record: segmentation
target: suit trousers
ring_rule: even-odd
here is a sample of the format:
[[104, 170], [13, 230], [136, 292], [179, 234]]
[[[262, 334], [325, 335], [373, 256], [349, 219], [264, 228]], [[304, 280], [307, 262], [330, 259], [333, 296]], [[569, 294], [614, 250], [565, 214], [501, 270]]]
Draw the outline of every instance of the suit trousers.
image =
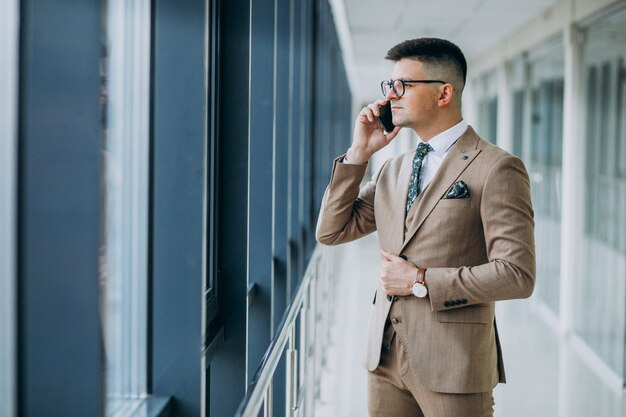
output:
[[[379, 366], [368, 374], [368, 408], [370, 417], [493, 417], [493, 404], [492, 391], [480, 393], [466, 394], [455, 394], [434, 392], [428, 389], [418, 381], [410, 368], [404, 345], [401, 321], [392, 323], [388, 318], [385, 328]], [[395, 311], [393, 316], [397, 318], [399, 311]], [[398, 306], [394, 303], [392, 310]], [[445, 373], [445, 368], [440, 371]]]

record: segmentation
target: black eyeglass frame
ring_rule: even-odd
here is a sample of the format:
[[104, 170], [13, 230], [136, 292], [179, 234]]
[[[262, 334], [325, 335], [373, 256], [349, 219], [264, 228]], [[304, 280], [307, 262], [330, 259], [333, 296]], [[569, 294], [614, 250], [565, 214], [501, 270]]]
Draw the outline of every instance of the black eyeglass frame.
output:
[[[389, 83], [390, 87], [398, 97], [402, 97], [405, 92], [405, 84], [418, 83], [427, 84], [434, 83], [438, 83], [447, 84], [447, 82], [440, 80], [419, 80], [392, 79], [388, 80], [384, 80], [380, 82], [381, 90], [385, 97], [389, 91], [385, 92], [385, 83]], [[400, 94], [396, 89], [395, 84], [398, 80], [402, 86], [402, 91]]]

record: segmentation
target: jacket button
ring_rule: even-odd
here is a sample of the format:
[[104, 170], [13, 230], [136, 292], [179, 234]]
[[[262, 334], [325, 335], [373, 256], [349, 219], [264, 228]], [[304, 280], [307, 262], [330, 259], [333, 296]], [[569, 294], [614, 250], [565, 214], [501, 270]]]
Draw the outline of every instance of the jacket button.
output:
[[396, 318], [392, 318], [391, 322], [393, 323], [391, 324], [397, 325], [400, 321], [400, 320]]

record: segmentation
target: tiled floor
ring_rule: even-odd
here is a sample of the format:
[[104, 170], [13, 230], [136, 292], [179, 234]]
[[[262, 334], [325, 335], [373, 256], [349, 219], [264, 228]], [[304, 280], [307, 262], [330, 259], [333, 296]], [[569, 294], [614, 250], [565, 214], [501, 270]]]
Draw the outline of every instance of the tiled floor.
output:
[[365, 346], [371, 303], [377, 284], [378, 258], [378, 240], [374, 234], [358, 241], [333, 248], [335, 269], [339, 278], [336, 283], [337, 303], [331, 317], [335, 318], [333, 324], [331, 342], [328, 353], [326, 372], [321, 388], [321, 406], [315, 408], [317, 417], [367, 417], [367, 372], [361, 364], [365, 354]]
[[[570, 348], [571, 343], [560, 343], [556, 331], [549, 324], [547, 309], [532, 296], [531, 299], [497, 302], [497, 321], [504, 354], [508, 383], [498, 385], [494, 391], [496, 417], [625, 417], [622, 391], [618, 387], [611, 389], [581, 357], [586, 355], [581, 350]], [[367, 417], [367, 375], [361, 364], [366, 340], [369, 311], [378, 273], [378, 242], [375, 234], [360, 240], [334, 248], [335, 260], [335, 270], [339, 272], [336, 284], [337, 303], [335, 307], [331, 343], [329, 347], [326, 368], [321, 388], [321, 398], [316, 409], [316, 417]]]

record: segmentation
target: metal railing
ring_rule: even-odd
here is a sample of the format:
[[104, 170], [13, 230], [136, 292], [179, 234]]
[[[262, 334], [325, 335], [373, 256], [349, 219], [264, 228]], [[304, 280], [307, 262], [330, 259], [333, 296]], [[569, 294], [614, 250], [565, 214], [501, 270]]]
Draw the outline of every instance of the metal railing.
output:
[[285, 389], [285, 417], [312, 416], [315, 400], [319, 395], [319, 382], [326, 348], [329, 336], [329, 319], [334, 293], [331, 289], [332, 250], [318, 245], [315, 249], [293, 300], [283, 317], [277, 332], [272, 340], [234, 417], [258, 417], [263, 406], [263, 417], [272, 417], [273, 380], [278, 364], [286, 349]]

